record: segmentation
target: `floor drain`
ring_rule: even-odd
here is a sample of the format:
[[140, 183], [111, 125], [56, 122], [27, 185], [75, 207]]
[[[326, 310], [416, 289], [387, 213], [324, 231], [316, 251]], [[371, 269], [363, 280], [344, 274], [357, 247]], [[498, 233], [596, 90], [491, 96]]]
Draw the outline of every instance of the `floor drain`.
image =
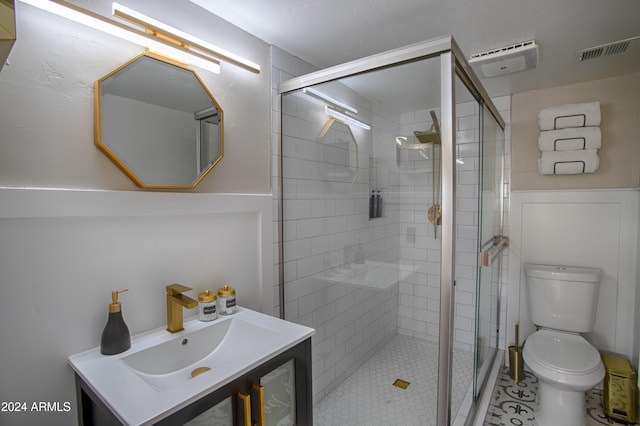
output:
[[401, 379], [396, 379], [394, 383], [392, 385], [402, 389], [407, 389], [407, 388], [409, 385], [411, 383]]

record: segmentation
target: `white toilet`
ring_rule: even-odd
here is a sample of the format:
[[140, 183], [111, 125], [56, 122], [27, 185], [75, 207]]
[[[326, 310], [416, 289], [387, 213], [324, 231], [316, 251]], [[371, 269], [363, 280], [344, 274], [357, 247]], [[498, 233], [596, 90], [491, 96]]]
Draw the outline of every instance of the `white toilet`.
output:
[[601, 269], [528, 264], [524, 264], [531, 320], [539, 329], [525, 340], [523, 352], [524, 362], [538, 379], [538, 408], [534, 414], [538, 426], [582, 426], [586, 424], [585, 392], [595, 386], [603, 380], [605, 372], [598, 350], [589, 343], [579, 334], [591, 331], [595, 323], [599, 286], [602, 275]]

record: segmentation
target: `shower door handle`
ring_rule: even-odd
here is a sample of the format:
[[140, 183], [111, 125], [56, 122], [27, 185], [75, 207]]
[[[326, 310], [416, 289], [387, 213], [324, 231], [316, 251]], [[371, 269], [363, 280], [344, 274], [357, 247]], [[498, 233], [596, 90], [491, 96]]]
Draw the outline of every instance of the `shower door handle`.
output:
[[479, 255], [479, 262], [481, 267], [491, 266], [493, 262], [502, 252], [508, 245], [509, 241], [508, 237], [500, 235], [501, 236], [494, 236], [491, 241], [484, 245]]

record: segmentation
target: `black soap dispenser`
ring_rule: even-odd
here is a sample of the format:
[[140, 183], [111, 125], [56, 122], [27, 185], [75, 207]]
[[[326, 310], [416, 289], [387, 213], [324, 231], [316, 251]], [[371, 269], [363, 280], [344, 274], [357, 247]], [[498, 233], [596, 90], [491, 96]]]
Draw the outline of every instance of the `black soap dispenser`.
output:
[[131, 347], [131, 343], [129, 330], [123, 319], [121, 305], [118, 301], [118, 294], [127, 291], [127, 289], [112, 292], [112, 302], [109, 306], [109, 314], [107, 323], [103, 331], [101, 339], [101, 353], [105, 355], [113, 355], [121, 353], [127, 350]]

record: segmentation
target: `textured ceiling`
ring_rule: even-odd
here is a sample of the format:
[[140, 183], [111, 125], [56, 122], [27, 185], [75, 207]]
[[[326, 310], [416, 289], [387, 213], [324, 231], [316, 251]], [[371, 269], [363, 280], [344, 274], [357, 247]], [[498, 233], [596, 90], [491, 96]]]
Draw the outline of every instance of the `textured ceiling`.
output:
[[640, 35], [640, 0], [482, 0], [269, 0], [190, 0], [250, 33], [303, 59], [319, 68], [323, 68], [427, 39], [452, 34], [467, 56], [479, 52], [533, 39], [539, 46], [539, 63], [536, 69], [506, 76], [484, 79], [483, 83], [490, 95], [495, 96], [627, 74], [640, 71], [640, 40], [634, 41], [626, 53], [579, 63], [575, 52], [579, 50]]

